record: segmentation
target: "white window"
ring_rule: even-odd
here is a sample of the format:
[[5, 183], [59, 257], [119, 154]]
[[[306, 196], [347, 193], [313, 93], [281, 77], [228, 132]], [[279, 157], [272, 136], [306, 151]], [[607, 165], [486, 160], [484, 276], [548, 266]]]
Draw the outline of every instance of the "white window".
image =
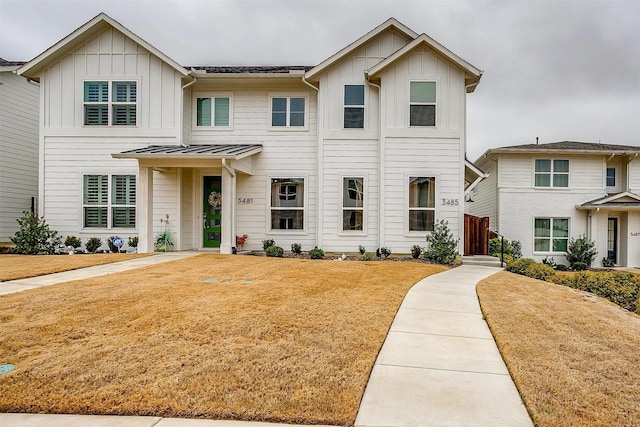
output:
[[272, 128], [301, 128], [306, 127], [306, 106], [307, 102], [305, 97], [272, 97], [270, 106], [271, 112], [271, 119], [270, 123]]
[[569, 160], [535, 159], [535, 187], [562, 188], [567, 188], [569, 183]]
[[534, 225], [534, 252], [566, 252], [569, 238], [569, 218], [535, 218]]
[[137, 121], [137, 82], [133, 81], [84, 81], [84, 125], [118, 126], [127, 125], [136, 125]]
[[363, 231], [364, 209], [364, 177], [345, 177], [343, 180], [342, 225], [342, 231]]
[[344, 90], [344, 128], [364, 128], [364, 85], [345, 85]]
[[433, 231], [435, 220], [435, 177], [409, 177], [409, 204], [408, 208], [409, 222], [409, 231]]
[[83, 227], [88, 228], [136, 228], [136, 175], [108, 175], [83, 175]]
[[304, 178], [271, 178], [271, 230], [302, 230], [304, 227]]
[[231, 128], [232, 124], [232, 101], [230, 95], [201, 96], [196, 95], [195, 100], [195, 127]]
[[436, 126], [436, 82], [415, 81], [411, 81], [410, 86], [409, 126]]

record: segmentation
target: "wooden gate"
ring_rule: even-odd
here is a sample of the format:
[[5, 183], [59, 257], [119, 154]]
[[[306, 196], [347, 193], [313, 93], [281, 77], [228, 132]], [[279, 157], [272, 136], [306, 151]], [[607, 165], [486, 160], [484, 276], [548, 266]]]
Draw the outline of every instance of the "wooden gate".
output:
[[464, 216], [465, 237], [464, 246], [464, 255], [488, 255], [489, 223], [489, 217], [477, 217], [466, 213]]

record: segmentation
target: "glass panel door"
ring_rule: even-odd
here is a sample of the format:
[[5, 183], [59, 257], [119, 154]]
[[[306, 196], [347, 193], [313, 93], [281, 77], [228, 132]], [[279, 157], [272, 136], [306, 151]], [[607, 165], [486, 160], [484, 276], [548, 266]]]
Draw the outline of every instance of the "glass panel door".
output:
[[607, 258], [613, 261], [617, 264], [617, 254], [618, 232], [618, 218], [608, 218], [608, 237]]
[[205, 176], [203, 180], [203, 247], [219, 248], [221, 241], [221, 227], [222, 205], [221, 180], [221, 176]]

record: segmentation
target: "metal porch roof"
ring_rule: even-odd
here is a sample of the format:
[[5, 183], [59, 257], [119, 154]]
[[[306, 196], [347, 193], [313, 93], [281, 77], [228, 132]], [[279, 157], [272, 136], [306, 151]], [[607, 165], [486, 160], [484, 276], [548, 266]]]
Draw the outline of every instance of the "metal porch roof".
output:
[[225, 159], [238, 160], [258, 153], [262, 151], [262, 145], [258, 144], [216, 144], [214, 145], [204, 144], [186, 146], [174, 145], [153, 145], [146, 147], [112, 154], [112, 158], [129, 158], [134, 159], [155, 158], [188, 159]]

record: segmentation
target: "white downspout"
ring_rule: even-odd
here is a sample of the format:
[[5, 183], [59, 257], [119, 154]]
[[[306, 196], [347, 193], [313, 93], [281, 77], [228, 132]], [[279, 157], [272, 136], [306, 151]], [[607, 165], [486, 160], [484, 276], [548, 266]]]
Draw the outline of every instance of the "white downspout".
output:
[[232, 179], [231, 198], [231, 240], [231, 247], [236, 249], [236, 243], [235, 239], [236, 233], [236, 175], [234, 170], [227, 164], [226, 159], [222, 158], [222, 165], [227, 171], [230, 175]]
[[590, 210], [588, 213], [587, 234], [587, 238], [592, 241], [592, 217], [597, 214], [599, 213], [600, 209], [599, 207], [592, 211]]
[[384, 215], [385, 213], [383, 204], [385, 199], [384, 188], [385, 158], [384, 139], [382, 133], [382, 114], [383, 116], [381, 85], [378, 85], [371, 82], [369, 76], [365, 72], [365, 81], [368, 86], [372, 86], [378, 89], [379, 105], [379, 109], [378, 113], [379, 117], [378, 124], [378, 142], [379, 156], [378, 179], [379, 192], [378, 213], [378, 248], [384, 247]]
[[[324, 217], [323, 212], [324, 207], [323, 202], [323, 158], [321, 130], [322, 123], [318, 120], [316, 120], [317, 126], [316, 157], [316, 166], [317, 170], [316, 174], [317, 184], [316, 215], [316, 245], [321, 248], [323, 243], [322, 235], [323, 233], [323, 226], [322, 222]], [[320, 117], [320, 101], [319, 88], [308, 82], [303, 73], [302, 78], [302, 82], [313, 89], [317, 92], [317, 111], [316, 118]]]
[[195, 74], [193, 74], [193, 69], [191, 72], [192, 80], [182, 86], [181, 90], [180, 109], [180, 124], [181, 124], [178, 137], [179, 145], [183, 147], [188, 146], [184, 142], [184, 132], [185, 128], [184, 117], [184, 92], [186, 88], [192, 85], [196, 82], [197, 78]]

